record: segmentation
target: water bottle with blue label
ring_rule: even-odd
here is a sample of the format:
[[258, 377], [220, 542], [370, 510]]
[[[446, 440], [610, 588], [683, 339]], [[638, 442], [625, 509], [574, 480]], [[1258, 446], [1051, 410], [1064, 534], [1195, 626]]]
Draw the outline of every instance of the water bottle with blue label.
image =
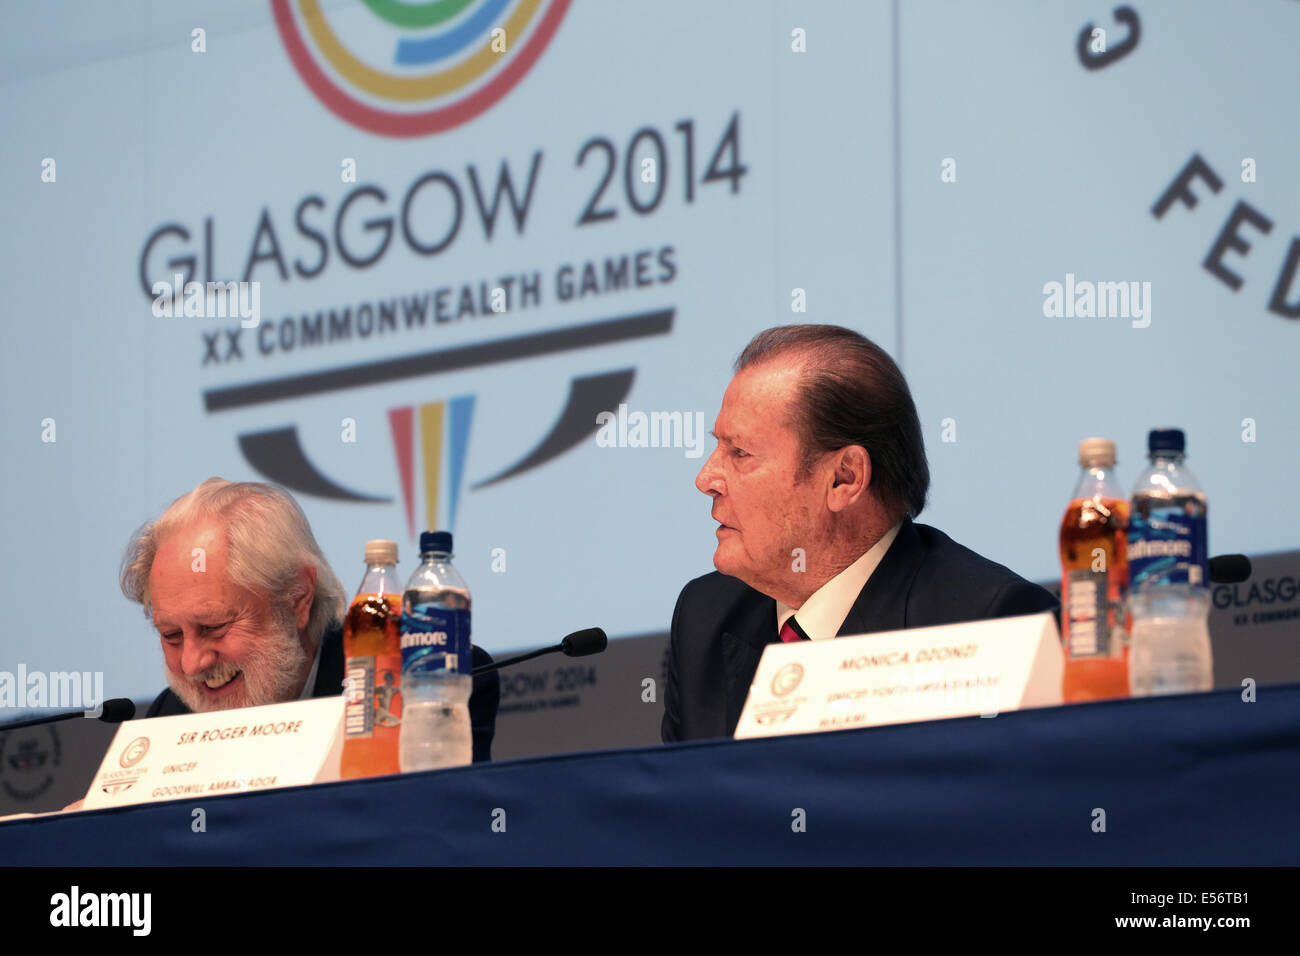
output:
[[1208, 690], [1214, 685], [1208, 626], [1210, 599], [1208, 583], [1207, 502], [1185, 462], [1185, 434], [1179, 429], [1154, 429], [1148, 435], [1150, 466], [1137, 482], [1130, 505], [1127, 555], [1130, 579], [1129, 608], [1131, 615], [1130, 684], [1132, 696], [1179, 693]]
[[402, 600], [401, 635], [403, 711], [399, 749], [400, 768], [404, 772], [467, 765], [472, 761], [472, 739], [468, 703], [472, 688], [472, 658], [470, 630], [471, 598], [464, 580], [451, 563], [453, 538], [449, 531], [423, 532], [420, 537], [421, 563], [408, 581]]

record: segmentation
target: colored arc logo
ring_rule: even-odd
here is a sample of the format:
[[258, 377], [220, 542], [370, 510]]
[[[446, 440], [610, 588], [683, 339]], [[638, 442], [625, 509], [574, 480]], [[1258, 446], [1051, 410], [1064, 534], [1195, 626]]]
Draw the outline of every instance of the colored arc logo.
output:
[[[423, 449], [426, 503], [429, 527], [453, 529], [474, 405], [474, 395], [469, 395], [420, 405], [418, 410], [408, 406], [389, 410], [389, 423], [393, 438], [407, 519], [409, 537], [415, 538], [415, 518], [413, 469], [414, 438], [414, 420], [418, 411], [420, 442]], [[444, 461], [447, 469], [447, 503], [441, 511], [438, 502]]]
[[[275, 23], [295, 68], [315, 95], [338, 117], [369, 132], [396, 137], [415, 137], [448, 130], [473, 119], [504, 97], [525, 75], [549, 43], [569, 7], [570, 0], [429, 0], [420, 4], [392, 0], [364, 0], [364, 10], [358, 7], [331, 14], [334, 24], [322, 13], [319, 0], [271, 0]], [[344, 43], [337, 28], [344, 21], [358, 28], [348, 33], [355, 44]], [[392, 65], [379, 66], [381, 48]]]
[[[501, 364], [667, 334], [672, 330], [675, 309], [667, 308], [639, 314], [605, 318], [590, 323], [522, 335], [264, 381], [209, 389], [204, 394], [204, 405], [212, 413], [331, 393]], [[421, 503], [425, 505], [425, 527], [453, 530], [466, 472], [476, 401], [475, 395], [463, 395], [386, 409], [409, 532], [413, 539]], [[482, 490], [519, 477], [552, 461], [590, 438], [599, 428], [598, 413], [617, 407], [630, 395], [637, 369], [618, 368], [590, 374], [570, 374], [567, 397], [548, 431], [525, 454], [502, 461], [484, 477], [468, 485], [470, 491]], [[238, 443], [247, 463], [265, 478], [295, 492], [341, 502], [392, 504], [392, 492], [373, 494], [348, 488], [317, 468], [305, 448], [297, 424], [239, 433]], [[499, 442], [493, 441], [489, 458], [500, 453]]]
[[[418, 491], [422, 490], [426, 527], [453, 530], [462, 489], [476, 396], [466, 395], [387, 410], [409, 535], [414, 540], [419, 514]], [[544, 438], [513, 464], [471, 485], [471, 490], [483, 489], [531, 471], [569, 451], [595, 432], [598, 411], [615, 407], [629, 395], [635, 376], [634, 368], [572, 378], [564, 407]], [[238, 442], [247, 462], [263, 476], [293, 491], [337, 501], [387, 503], [391, 497], [357, 492], [337, 483], [313, 465], [302, 444], [297, 425], [241, 434]], [[416, 483], [423, 472], [423, 489]]]

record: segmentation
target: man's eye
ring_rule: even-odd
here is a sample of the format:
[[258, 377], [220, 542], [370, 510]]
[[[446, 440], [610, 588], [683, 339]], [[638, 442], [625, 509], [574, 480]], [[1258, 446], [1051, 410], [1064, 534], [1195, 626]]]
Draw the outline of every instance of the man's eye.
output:
[[748, 452], [738, 448], [733, 448], [732, 453], [733, 457], [739, 458], [750, 457]]
[[169, 643], [175, 643], [179, 641], [181, 637], [180, 632], [168, 632], [161, 635], [162, 640]]

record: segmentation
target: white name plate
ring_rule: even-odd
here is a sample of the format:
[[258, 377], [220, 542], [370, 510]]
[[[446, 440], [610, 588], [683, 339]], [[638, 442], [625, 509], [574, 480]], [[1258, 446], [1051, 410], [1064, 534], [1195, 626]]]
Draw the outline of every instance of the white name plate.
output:
[[121, 725], [86, 795], [82, 808], [88, 810], [175, 799], [199, 799], [218, 795], [293, 786], [338, 779], [344, 697], [338, 696], [213, 712], [128, 721]]
[[1063, 656], [1053, 615], [1044, 614], [766, 646], [734, 735], [738, 738], [772, 736], [974, 715], [990, 716], [1026, 707], [1060, 704]]

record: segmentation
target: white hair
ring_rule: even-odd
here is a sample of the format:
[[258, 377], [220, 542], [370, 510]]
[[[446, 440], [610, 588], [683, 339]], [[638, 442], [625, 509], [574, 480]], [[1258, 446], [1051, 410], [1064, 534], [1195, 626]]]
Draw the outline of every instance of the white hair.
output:
[[347, 594], [327, 562], [298, 503], [284, 490], [271, 485], [251, 482], [232, 482], [215, 476], [174, 501], [158, 519], [144, 524], [132, 537], [122, 563], [120, 582], [124, 595], [143, 606], [147, 616], [152, 613], [149, 591], [149, 576], [159, 545], [171, 532], [203, 519], [218, 519], [225, 528], [228, 549], [227, 570], [233, 584], [270, 598], [273, 606], [291, 603], [291, 590], [302, 569], [309, 566], [315, 570], [315, 592], [306, 629], [307, 637], [314, 651], [326, 630], [341, 621], [347, 606]]

